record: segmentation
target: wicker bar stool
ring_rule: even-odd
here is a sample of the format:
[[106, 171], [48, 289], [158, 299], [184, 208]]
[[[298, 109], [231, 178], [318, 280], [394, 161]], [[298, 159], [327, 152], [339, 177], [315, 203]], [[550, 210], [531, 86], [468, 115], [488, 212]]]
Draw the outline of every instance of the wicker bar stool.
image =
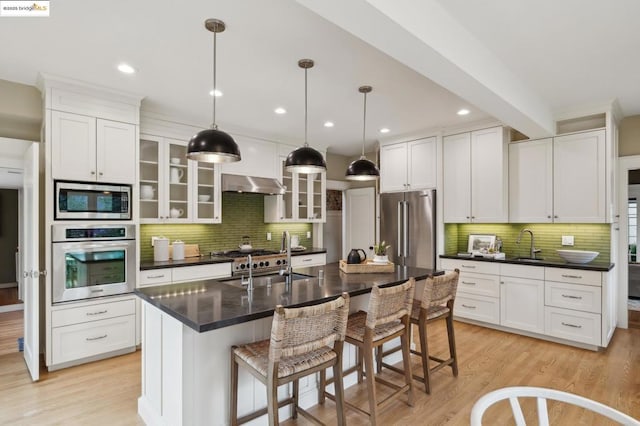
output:
[[[349, 306], [349, 297], [347, 293], [329, 302], [301, 308], [285, 308], [278, 304], [275, 310], [270, 339], [231, 348], [232, 367], [231, 376], [231, 425], [243, 424], [267, 413], [270, 426], [279, 424], [277, 408], [293, 404], [293, 418], [297, 418], [298, 412], [311, 421], [321, 424], [323, 423], [298, 406], [298, 382], [300, 378], [333, 367], [334, 375], [336, 379], [336, 404], [338, 425], [345, 425], [343, 401], [342, 367], [342, 353], [345, 336]], [[267, 407], [239, 418], [237, 416], [238, 394], [238, 368], [240, 364], [267, 387]], [[277, 387], [293, 381], [293, 394], [285, 400], [277, 402]]]
[[[411, 350], [412, 354], [420, 356], [422, 361], [423, 376], [413, 375], [414, 379], [424, 382], [426, 394], [430, 394], [430, 374], [447, 366], [451, 366], [454, 377], [458, 377], [458, 370], [453, 321], [453, 310], [459, 276], [459, 269], [435, 277], [429, 276], [426, 281], [421, 300], [413, 300], [411, 323], [418, 326], [421, 351]], [[445, 360], [429, 355], [427, 336], [427, 325], [438, 320], [446, 319], [449, 349], [449, 358]], [[400, 346], [384, 352], [379, 347], [376, 353], [378, 371], [381, 371], [383, 366], [397, 372], [403, 372], [403, 370], [383, 362], [383, 357], [400, 350]], [[434, 367], [430, 367], [429, 360], [437, 362]]]
[[[415, 280], [411, 278], [406, 282], [392, 286], [384, 287], [373, 287], [369, 301], [368, 312], [360, 311], [349, 316], [345, 341], [356, 346], [358, 360], [357, 365], [345, 371], [345, 375], [357, 371], [358, 375], [358, 383], [362, 383], [364, 375], [366, 375], [369, 408], [368, 412], [346, 401], [345, 404], [359, 412], [368, 415], [372, 425], [376, 425], [379, 410], [381, 410], [396, 398], [408, 393], [408, 406], [413, 406], [414, 397], [410, 362], [409, 341], [410, 324], [409, 319], [415, 284]], [[401, 337], [401, 346], [403, 353], [405, 384], [401, 387], [378, 377], [373, 370], [373, 349], [392, 339]], [[324, 372], [320, 372], [320, 379], [319, 402], [323, 404], [325, 396], [334, 400], [334, 396], [326, 391], [326, 386], [334, 381], [331, 379], [327, 380]], [[383, 384], [395, 390], [393, 393], [381, 402], [377, 402], [376, 391], [376, 382]]]

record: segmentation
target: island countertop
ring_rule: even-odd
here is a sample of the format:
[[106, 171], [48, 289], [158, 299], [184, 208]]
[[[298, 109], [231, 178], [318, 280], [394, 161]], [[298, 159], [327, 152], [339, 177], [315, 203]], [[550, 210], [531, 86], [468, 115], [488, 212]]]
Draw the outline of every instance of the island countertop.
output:
[[[297, 280], [290, 285], [275, 283], [270, 286], [256, 287], [250, 295], [245, 289], [224, 282], [229, 279], [215, 280], [205, 280], [136, 289], [134, 293], [147, 302], [180, 321], [197, 332], [204, 332], [271, 316], [276, 305], [295, 307], [308, 305], [328, 300], [346, 292], [352, 297], [370, 292], [372, 287], [399, 283], [413, 277], [417, 280], [424, 279], [431, 274], [442, 274], [429, 269], [396, 266], [395, 271], [389, 273], [347, 274], [339, 270], [338, 263], [321, 266], [301, 268], [294, 268], [295, 273], [309, 275], [309, 277]], [[322, 270], [323, 278], [318, 278]]]

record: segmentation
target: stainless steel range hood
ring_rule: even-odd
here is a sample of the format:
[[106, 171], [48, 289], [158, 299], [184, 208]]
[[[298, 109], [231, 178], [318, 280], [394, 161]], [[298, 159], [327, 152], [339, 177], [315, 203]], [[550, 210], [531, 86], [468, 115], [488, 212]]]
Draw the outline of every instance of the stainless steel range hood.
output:
[[280, 194], [284, 194], [286, 189], [280, 182], [275, 179], [228, 174], [222, 174], [221, 176], [223, 192], [236, 192], [255, 193], [271, 195]]

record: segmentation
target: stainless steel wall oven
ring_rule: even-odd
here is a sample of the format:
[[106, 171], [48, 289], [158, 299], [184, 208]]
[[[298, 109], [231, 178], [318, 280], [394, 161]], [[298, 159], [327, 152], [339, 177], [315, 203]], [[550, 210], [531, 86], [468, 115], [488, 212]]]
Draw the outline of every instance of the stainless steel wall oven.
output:
[[136, 278], [135, 261], [135, 225], [101, 225], [52, 225], [52, 302], [56, 303], [128, 293], [134, 291]]

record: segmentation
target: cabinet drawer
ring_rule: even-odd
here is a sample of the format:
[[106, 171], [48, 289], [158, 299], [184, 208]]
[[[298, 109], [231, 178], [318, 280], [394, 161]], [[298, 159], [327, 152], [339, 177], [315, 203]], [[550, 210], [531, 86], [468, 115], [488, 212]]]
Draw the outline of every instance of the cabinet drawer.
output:
[[52, 311], [52, 327], [57, 327], [86, 322], [100, 320], [122, 316], [135, 314], [135, 300], [131, 299], [110, 303], [105, 303], [88, 306], [75, 307], [71, 308]]
[[500, 318], [500, 308], [499, 299], [490, 297], [475, 295], [469, 295], [465, 294], [456, 296], [454, 308], [454, 315], [462, 318], [466, 318], [495, 324], [499, 324]]
[[321, 266], [326, 264], [326, 253], [320, 253], [318, 254], [292, 256], [291, 261], [291, 267], [317, 266]]
[[135, 314], [126, 316], [59, 327], [52, 328], [52, 364], [59, 364], [117, 350], [135, 346]]
[[496, 275], [480, 274], [474, 273], [462, 272], [460, 275], [457, 289], [458, 293], [471, 294], [493, 297], [498, 297], [500, 293], [499, 277]]
[[590, 313], [552, 307], [545, 307], [545, 333], [550, 336], [601, 346], [601, 315]]
[[146, 270], [140, 271], [139, 276], [139, 286], [143, 286], [161, 284], [168, 284], [172, 282], [172, 268], [164, 268], [162, 269], [156, 269]]
[[213, 279], [223, 277], [227, 277], [231, 275], [231, 263], [219, 263], [215, 264], [199, 265], [194, 266], [173, 268], [172, 275], [172, 280], [174, 283], [178, 282], [205, 279]]
[[599, 287], [546, 281], [545, 286], [545, 305], [549, 306], [572, 309], [596, 313], [601, 313], [601, 288]]
[[544, 280], [545, 274], [544, 267], [524, 265], [506, 264], [502, 264], [500, 267], [500, 276], [526, 278], [540, 280]]
[[588, 285], [601, 286], [602, 278], [601, 272], [596, 271], [592, 271], [569, 269], [545, 267], [545, 280], [549, 281], [564, 282]]
[[465, 260], [457, 259], [441, 259], [441, 265], [442, 269], [449, 270], [458, 269], [462, 272], [469, 272], [499, 275], [500, 273], [500, 264], [496, 263]]

